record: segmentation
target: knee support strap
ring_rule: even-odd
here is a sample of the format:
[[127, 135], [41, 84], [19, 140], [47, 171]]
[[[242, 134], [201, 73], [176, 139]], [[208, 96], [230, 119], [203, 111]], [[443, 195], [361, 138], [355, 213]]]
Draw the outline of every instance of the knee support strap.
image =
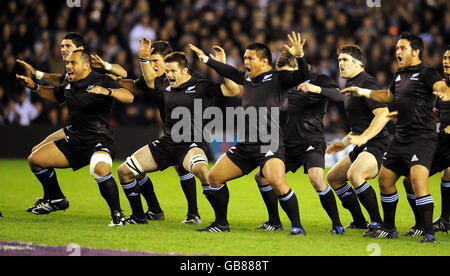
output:
[[143, 169], [141, 165], [138, 161], [134, 155], [132, 156], [127, 158], [125, 162], [125, 164], [130, 170], [134, 175], [135, 176], [137, 176], [143, 173]]
[[192, 170], [195, 164], [200, 163], [206, 163], [204, 164], [208, 165], [208, 160], [205, 155], [197, 154], [199, 155], [195, 155], [190, 159], [189, 164], [189, 171], [192, 172]]

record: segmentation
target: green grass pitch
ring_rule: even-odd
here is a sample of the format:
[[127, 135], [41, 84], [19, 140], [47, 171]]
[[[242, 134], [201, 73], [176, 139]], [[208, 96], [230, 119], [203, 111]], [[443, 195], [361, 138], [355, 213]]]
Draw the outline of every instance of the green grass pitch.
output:
[[[199, 233], [194, 230], [206, 226], [215, 218], [212, 209], [202, 194], [200, 182], [197, 178], [198, 208], [203, 221], [202, 225], [185, 225], [180, 223], [186, 215], [187, 205], [175, 171], [172, 167], [165, 171], [149, 174], [154, 184], [161, 206], [165, 212], [166, 221], [150, 221], [148, 225], [130, 225], [112, 228], [107, 226], [110, 220], [108, 207], [100, 194], [96, 183], [90, 175], [87, 167], [74, 173], [71, 169], [56, 170], [60, 186], [70, 202], [70, 208], [64, 212], [56, 212], [49, 215], [38, 216], [24, 212], [42, 193], [42, 187], [29, 169], [26, 160], [0, 160], [0, 210], [5, 218], [0, 221], [0, 241], [19, 241], [52, 246], [66, 246], [72, 243], [78, 244], [82, 247], [105, 249], [120, 249], [132, 251], [146, 251], [165, 254], [171, 253], [193, 255], [246, 256], [297, 256], [314, 255], [341, 256], [356, 255], [367, 256], [375, 253], [383, 256], [402, 255], [450, 255], [450, 236], [442, 233], [436, 233], [437, 244], [420, 244], [420, 238], [400, 237], [396, 240], [380, 240], [361, 237], [364, 230], [347, 230], [344, 236], [329, 236], [331, 228], [330, 220], [321, 206], [317, 195], [301, 169], [295, 174], [287, 173], [287, 182], [295, 191], [299, 201], [301, 220], [307, 232], [307, 237], [289, 237], [290, 222], [280, 207], [280, 213], [285, 230], [281, 232], [265, 232], [254, 229], [267, 219], [266, 209], [253, 178], [253, 174], [229, 182], [230, 197], [229, 210], [230, 233]], [[400, 198], [397, 210], [397, 228], [400, 235], [406, 232], [412, 225], [414, 221], [402, 184], [399, 180], [398, 187]], [[434, 218], [440, 215], [440, 174], [430, 178], [430, 190], [435, 202]], [[351, 220], [351, 216], [341, 205], [340, 201], [336, 197], [342, 223], [346, 226]], [[126, 216], [130, 216], [130, 206], [120, 186], [121, 206]], [[377, 178], [369, 181], [375, 189], [379, 198]], [[118, 181], [116, 170], [120, 162], [115, 162], [113, 168], [113, 176]]]

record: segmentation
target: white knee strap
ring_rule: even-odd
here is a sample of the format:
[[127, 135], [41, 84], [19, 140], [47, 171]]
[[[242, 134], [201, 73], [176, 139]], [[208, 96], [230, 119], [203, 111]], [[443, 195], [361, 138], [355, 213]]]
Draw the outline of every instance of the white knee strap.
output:
[[143, 173], [143, 170], [141, 165], [135, 157], [134, 155], [132, 156], [127, 158], [125, 162], [125, 164], [130, 170], [134, 175], [135, 176], [137, 176]]
[[205, 155], [197, 154], [199, 155], [195, 155], [190, 159], [189, 164], [189, 171], [192, 172], [192, 170], [195, 164], [200, 163], [206, 163], [204, 164], [208, 165], [208, 160]]
[[95, 172], [95, 168], [98, 163], [103, 162], [109, 164], [112, 168], [112, 160], [109, 154], [105, 153], [97, 152], [99, 153], [95, 153], [91, 156], [90, 163], [90, 173], [94, 178], [98, 179], [103, 177], [98, 175]]

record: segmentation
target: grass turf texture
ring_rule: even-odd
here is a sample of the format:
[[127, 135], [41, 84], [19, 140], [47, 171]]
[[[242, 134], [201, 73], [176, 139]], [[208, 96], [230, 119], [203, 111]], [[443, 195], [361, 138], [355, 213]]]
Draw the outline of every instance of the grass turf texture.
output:
[[[170, 253], [194, 255], [252, 256], [360, 255], [367, 256], [373, 253], [373, 247], [378, 248], [381, 256], [404, 255], [449, 255], [450, 236], [442, 233], [436, 233], [437, 244], [420, 244], [420, 238], [400, 237], [396, 240], [381, 240], [362, 237], [363, 230], [347, 230], [344, 236], [330, 236], [331, 223], [306, 175], [300, 170], [295, 174], [287, 173], [287, 182], [295, 191], [299, 201], [302, 222], [307, 232], [307, 237], [289, 236], [290, 222], [280, 207], [280, 214], [285, 230], [281, 232], [265, 232], [254, 229], [267, 219], [266, 209], [252, 174], [229, 182], [230, 197], [229, 210], [230, 233], [198, 233], [195, 229], [206, 227], [214, 218], [213, 210], [202, 194], [200, 183], [197, 178], [198, 208], [203, 221], [202, 225], [185, 225], [180, 223], [186, 215], [187, 205], [175, 170], [171, 168], [163, 172], [156, 172], [149, 175], [153, 181], [158, 198], [166, 216], [165, 221], [149, 221], [149, 225], [132, 225], [111, 228], [107, 226], [110, 220], [108, 207], [100, 194], [96, 183], [90, 175], [87, 167], [74, 173], [71, 169], [56, 169], [57, 175], [62, 190], [70, 202], [70, 207], [64, 212], [59, 211], [48, 215], [38, 216], [25, 212], [26, 208], [32, 205], [37, 197], [42, 197], [42, 187], [29, 169], [25, 160], [0, 160], [0, 210], [5, 218], [0, 221], [0, 240], [27, 242], [52, 246], [66, 246], [74, 242], [82, 247], [105, 249], [122, 249], [132, 251], [146, 251], [158, 253]], [[404, 234], [414, 223], [413, 215], [407, 201], [403, 186], [400, 180], [397, 185], [400, 199], [397, 209], [397, 228], [400, 235]], [[435, 202], [434, 219], [440, 214], [440, 174], [430, 178], [430, 190]], [[346, 225], [351, 222], [351, 215], [341, 205], [340, 200], [336, 197], [342, 223]], [[127, 217], [131, 212], [128, 202], [120, 186], [121, 206]], [[375, 189], [379, 200], [377, 179], [369, 181]], [[113, 164], [113, 175], [118, 182], [116, 171], [119, 161]], [[144, 209], [146, 204], [143, 198]]]

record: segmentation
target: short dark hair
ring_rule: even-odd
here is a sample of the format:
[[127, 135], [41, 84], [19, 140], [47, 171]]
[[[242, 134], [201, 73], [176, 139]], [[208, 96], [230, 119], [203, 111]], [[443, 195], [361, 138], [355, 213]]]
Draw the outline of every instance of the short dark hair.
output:
[[83, 46], [85, 50], [87, 49], [87, 45], [83, 37], [80, 33], [74, 32], [69, 32], [62, 38], [68, 40], [72, 40], [72, 41], [77, 48]]
[[279, 68], [286, 66], [293, 67], [291, 68], [296, 68], [298, 65], [296, 58], [286, 50], [283, 50], [280, 54], [276, 61], [276, 67]]
[[152, 42], [152, 46], [153, 50], [152, 54], [159, 54], [164, 57], [173, 52], [172, 48], [171, 47], [167, 41], [163, 41], [159, 40], [161, 41], [156, 41]]
[[84, 50], [78, 49], [80, 50], [75, 50], [72, 52], [72, 56], [75, 53], [81, 53], [80, 59], [81, 58], [83, 62], [89, 62], [87, 63], [91, 64], [91, 58], [89, 53], [85, 50]]
[[424, 44], [423, 39], [419, 36], [418, 35], [406, 32], [405, 32], [400, 35], [399, 39], [405, 39], [409, 41], [412, 49], [415, 50], [419, 50], [419, 57], [422, 61], [424, 49]]
[[341, 47], [338, 51], [338, 55], [341, 54], [347, 54], [358, 60], [362, 62], [362, 66], [364, 67], [365, 63], [365, 56], [363, 51], [358, 45], [352, 44], [348, 44], [350, 45], [345, 45]]
[[253, 43], [247, 46], [246, 50], [256, 50], [257, 54], [257, 55], [261, 60], [265, 58], [268, 60], [269, 64], [273, 63], [272, 62], [272, 56], [270, 48], [266, 45], [262, 43], [260, 43], [256, 42], [258, 43]]
[[179, 64], [180, 68], [188, 68], [188, 60], [185, 53], [183, 52], [172, 52], [164, 58], [165, 63], [176, 62]]

